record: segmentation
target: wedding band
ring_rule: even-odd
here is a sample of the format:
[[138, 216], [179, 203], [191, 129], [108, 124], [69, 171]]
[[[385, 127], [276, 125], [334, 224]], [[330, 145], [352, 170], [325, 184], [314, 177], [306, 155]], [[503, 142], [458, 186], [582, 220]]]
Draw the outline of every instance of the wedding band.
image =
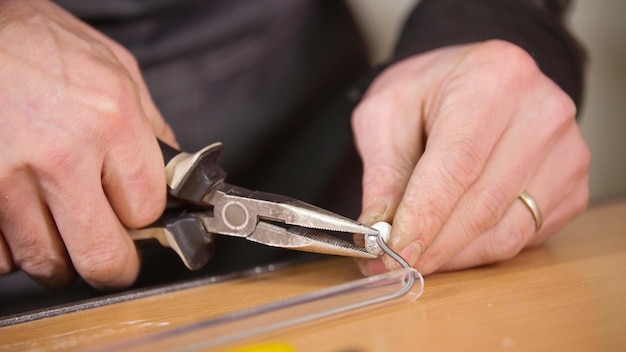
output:
[[535, 221], [536, 231], [540, 230], [542, 226], [543, 220], [541, 212], [536, 202], [532, 196], [525, 190], [519, 197], [521, 201], [525, 204], [530, 211]]

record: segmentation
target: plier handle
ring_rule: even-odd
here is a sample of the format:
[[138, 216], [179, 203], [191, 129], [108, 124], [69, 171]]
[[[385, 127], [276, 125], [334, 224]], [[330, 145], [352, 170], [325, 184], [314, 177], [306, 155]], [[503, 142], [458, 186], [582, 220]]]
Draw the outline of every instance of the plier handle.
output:
[[334, 232], [378, 236], [378, 230], [361, 224], [355, 221], [304, 202], [286, 196], [249, 190], [225, 182], [226, 174], [219, 164], [222, 143], [214, 143], [195, 153], [180, 152], [159, 140], [165, 163], [168, 191], [168, 208], [159, 220], [152, 225], [142, 229], [130, 230], [131, 237], [136, 241], [155, 239], [162, 245], [174, 249], [188, 268], [194, 270], [203, 266], [211, 259], [214, 235], [225, 235], [238, 237], [271, 246], [318, 253], [367, 258], [376, 258], [377, 254], [348, 241], [333, 236], [327, 232]]

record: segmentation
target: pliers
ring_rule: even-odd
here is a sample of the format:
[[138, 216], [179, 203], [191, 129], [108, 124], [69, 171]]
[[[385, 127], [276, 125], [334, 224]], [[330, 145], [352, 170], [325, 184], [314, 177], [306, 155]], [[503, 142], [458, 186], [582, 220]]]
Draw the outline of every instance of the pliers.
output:
[[226, 174], [219, 164], [222, 143], [214, 143], [195, 153], [181, 152], [159, 141], [164, 157], [168, 191], [168, 207], [159, 220], [152, 225], [141, 229], [129, 230], [134, 241], [156, 240], [162, 245], [173, 249], [189, 269], [195, 270], [201, 268], [211, 259], [214, 235], [234, 236], [271, 246], [318, 253], [367, 258], [376, 258], [379, 253], [331, 235], [327, 232], [358, 234], [366, 236], [378, 236], [379, 231], [350, 219], [295, 199], [275, 194], [253, 191], [226, 183]]

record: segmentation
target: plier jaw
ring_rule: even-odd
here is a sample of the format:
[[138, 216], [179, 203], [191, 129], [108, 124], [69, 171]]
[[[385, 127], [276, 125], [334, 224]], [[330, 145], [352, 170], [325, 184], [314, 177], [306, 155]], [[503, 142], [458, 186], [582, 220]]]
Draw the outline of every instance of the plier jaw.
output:
[[351, 242], [331, 235], [331, 233], [362, 234], [366, 236], [377, 236], [379, 231], [355, 221], [301, 201], [280, 195], [253, 191], [224, 182], [226, 174], [219, 165], [220, 143], [213, 144], [194, 154], [179, 152], [159, 141], [165, 160], [168, 185], [168, 194], [171, 200], [181, 205], [175, 209], [166, 211], [161, 219], [151, 226], [137, 230], [131, 230], [131, 236], [136, 240], [157, 239], [160, 244], [174, 249], [188, 268], [195, 270], [205, 265], [211, 258], [213, 247], [213, 234], [239, 237], [270, 246], [317, 253], [367, 258], [374, 258], [378, 256]]

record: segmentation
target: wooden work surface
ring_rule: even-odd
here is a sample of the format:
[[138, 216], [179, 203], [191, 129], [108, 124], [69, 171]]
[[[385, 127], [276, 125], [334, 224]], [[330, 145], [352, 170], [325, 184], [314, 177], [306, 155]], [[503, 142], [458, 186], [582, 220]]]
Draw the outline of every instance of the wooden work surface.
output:
[[[268, 334], [222, 346], [221, 350], [231, 350], [244, 346], [282, 343], [292, 351], [484, 351], [503, 350], [538, 351], [626, 351], [626, 199], [593, 206], [542, 247], [526, 251], [510, 261], [496, 265], [458, 272], [427, 276], [425, 294], [418, 300], [402, 300], [377, 309], [363, 311]], [[203, 286], [0, 328], [0, 350], [60, 350], [92, 348], [147, 334], [166, 331], [228, 312], [282, 299], [361, 278], [350, 259], [333, 259], [279, 271], [268, 275]]]

